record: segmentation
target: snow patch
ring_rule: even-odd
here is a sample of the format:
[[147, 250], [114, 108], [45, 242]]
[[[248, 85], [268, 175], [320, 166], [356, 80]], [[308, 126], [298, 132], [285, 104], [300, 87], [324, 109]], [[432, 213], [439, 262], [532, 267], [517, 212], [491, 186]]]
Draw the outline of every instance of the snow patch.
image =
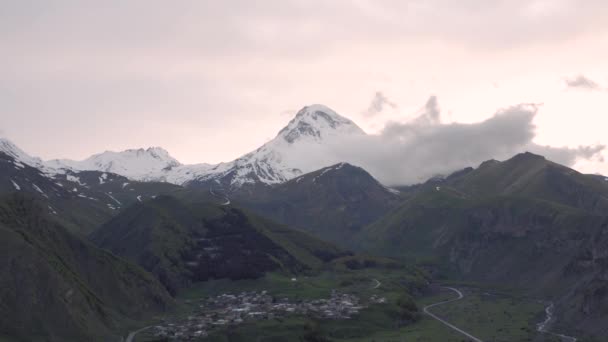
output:
[[74, 182], [82, 186], [83, 185], [84, 185], [80, 180], [80, 178], [72, 175], [71, 174], [67, 174], [66, 177], [67, 180], [71, 182]]
[[11, 179], [11, 181], [16, 190], [19, 191], [21, 190], [21, 188], [15, 181]]
[[82, 194], [78, 194], [78, 198], [79, 197], [91, 200], [98, 201], [98, 199], [86, 196]]
[[57, 215], [57, 213], [49, 204], [48, 209], [50, 210], [51, 214]]
[[320, 174], [313, 179], [313, 182], [316, 182], [316, 179], [321, 177], [328, 172], [334, 169], [330, 167], [331, 168], [327, 168], [320, 173], [322, 174]]
[[122, 203], [114, 197], [110, 194], [112, 193], [107, 193], [106, 195], [108, 196], [115, 202], [120, 206], [122, 206]]
[[38, 192], [42, 194], [44, 197], [48, 198], [48, 197], [44, 192], [44, 191], [37, 186], [38, 185], [32, 183], [33, 188]]
[[384, 187], [386, 190], [393, 194], [398, 195], [400, 194], [400, 191], [399, 190], [388, 187]]

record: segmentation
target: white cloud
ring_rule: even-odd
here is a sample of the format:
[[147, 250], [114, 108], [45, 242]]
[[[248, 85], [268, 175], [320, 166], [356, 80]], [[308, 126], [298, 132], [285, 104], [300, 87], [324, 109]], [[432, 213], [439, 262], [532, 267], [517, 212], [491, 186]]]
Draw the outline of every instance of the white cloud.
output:
[[382, 182], [389, 185], [400, 185], [421, 182], [438, 174], [445, 175], [468, 166], [478, 166], [481, 162], [491, 159], [505, 160], [518, 153], [528, 151], [546, 156], [548, 159], [570, 166], [580, 159], [588, 159], [598, 156], [606, 146], [584, 146], [577, 148], [562, 148], [538, 145], [534, 143], [535, 131], [533, 120], [539, 109], [537, 104], [523, 104], [500, 110], [490, 118], [481, 122], [467, 124], [457, 123], [444, 124], [440, 122], [440, 115], [437, 98], [433, 95], [426, 104], [426, 110], [420, 116], [407, 123], [389, 122], [381, 133], [342, 141], [332, 146], [335, 159], [348, 161], [363, 167]]

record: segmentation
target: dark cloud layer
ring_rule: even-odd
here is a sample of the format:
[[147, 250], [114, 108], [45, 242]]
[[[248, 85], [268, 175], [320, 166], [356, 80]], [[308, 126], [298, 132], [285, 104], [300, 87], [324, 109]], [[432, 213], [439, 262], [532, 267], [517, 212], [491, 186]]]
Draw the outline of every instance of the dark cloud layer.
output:
[[446, 124], [440, 123], [440, 114], [437, 98], [433, 96], [427, 101], [426, 110], [418, 117], [407, 123], [390, 122], [380, 134], [353, 139], [334, 146], [337, 155], [344, 160], [348, 160], [365, 168], [382, 182], [389, 185], [400, 185], [421, 182], [436, 175], [445, 175], [468, 166], [476, 166], [489, 159], [505, 160], [518, 153], [528, 151], [546, 156], [548, 159], [570, 166], [580, 158], [589, 159], [598, 156], [606, 146], [585, 146], [577, 148], [561, 148], [537, 145], [533, 140], [535, 136], [535, 127], [532, 121], [540, 108], [534, 104], [523, 104], [500, 110], [490, 118], [481, 122], [469, 124], [455, 123]]

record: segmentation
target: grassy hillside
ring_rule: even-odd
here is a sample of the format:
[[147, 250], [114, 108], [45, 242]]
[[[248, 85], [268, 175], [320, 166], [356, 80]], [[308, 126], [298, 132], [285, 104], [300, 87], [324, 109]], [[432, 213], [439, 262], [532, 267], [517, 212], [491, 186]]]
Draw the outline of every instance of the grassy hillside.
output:
[[382, 185], [363, 169], [346, 163], [342, 163], [310, 173], [276, 186], [262, 188], [252, 192], [244, 190], [230, 195], [234, 202], [255, 212], [287, 225], [310, 233], [320, 238], [348, 248], [352, 239], [363, 227], [379, 218], [399, 203], [400, 197], [395, 193]]
[[605, 205], [606, 183], [602, 178], [584, 175], [531, 154], [521, 154], [506, 162], [487, 162], [478, 168], [444, 180], [435, 180], [412, 190], [404, 203], [381, 219], [364, 229], [357, 239], [358, 247], [369, 252], [433, 265], [440, 276], [469, 280], [495, 286], [524, 289], [530, 294], [557, 302], [562, 324], [574, 330], [574, 335], [582, 336], [588, 333], [599, 335], [608, 333], [605, 329], [608, 315], [599, 303], [605, 303], [608, 297], [604, 291], [608, 285], [606, 269], [608, 242], [604, 237], [608, 232], [608, 218], [602, 209]]
[[485, 197], [498, 195], [528, 197], [559, 203], [591, 212], [597, 214], [605, 214], [608, 210], [608, 182], [602, 177], [582, 174], [572, 169], [547, 160], [543, 157], [529, 153], [523, 153], [503, 162], [486, 162], [477, 169], [462, 176], [446, 182], [450, 186], [472, 197]]
[[46, 212], [62, 222], [67, 229], [82, 236], [86, 235], [107, 221], [121, 210], [133, 204], [162, 194], [174, 192], [183, 189], [179, 186], [158, 182], [134, 182], [120, 175], [96, 171], [66, 172], [66, 174], [48, 175], [33, 167], [16, 162], [13, 157], [0, 152], [0, 195], [18, 192], [30, 194], [46, 203]]
[[15, 195], [0, 199], [0, 314], [3, 318], [0, 322], [0, 334], [20, 340], [35, 341], [54, 341], [77, 340], [99, 341], [111, 338], [118, 339], [129, 323], [168, 310], [173, 301], [161, 284], [142, 269], [110, 254], [73, 235], [46, 213], [47, 208], [29, 196]]
[[336, 247], [301, 233], [229, 206], [219, 206], [208, 202], [186, 201], [170, 196], [161, 196], [149, 201], [132, 206], [114, 218], [92, 234], [91, 239], [98, 245], [135, 262], [156, 275], [172, 294], [194, 282], [217, 278], [257, 278], [269, 271], [281, 270], [285, 272], [297, 273], [316, 268], [328, 261], [344, 254]]

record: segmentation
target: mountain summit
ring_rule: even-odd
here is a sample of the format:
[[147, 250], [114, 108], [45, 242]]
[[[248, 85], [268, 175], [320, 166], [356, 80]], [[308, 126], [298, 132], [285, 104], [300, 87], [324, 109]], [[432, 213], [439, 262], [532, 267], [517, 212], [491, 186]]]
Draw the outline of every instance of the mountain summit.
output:
[[365, 134], [362, 129], [350, 120], [339, 115], [331, 109], [323, 105], [317, 104], [303, 107], [289, 123], [289, 124], [278, 133], [278, 137], [282, 138], [289, 143], [292, 144], [300, 140], [308, 139], [309, 140], [321, 141], [325, 138], [334, 137], [342, 135], [361, 134]]
[[159, 147], [151, 147], [146, 149], [130, 149], [120, 152], [107, 151], [102, 153], [96, 154], [82, 161], [65, 160], [52, 160], [46, 163], [48, 166], [57, 169], [90, 170], [115, 173], [132, 179], [143, 180], [150, 180], [158, 178], [159, 174], [172, 168], [182, 164], [174, 158], [165, 150]]
[[206, 186], [211, 182], [227, 189], [235, 189], [247, 184], [274, 184], [284, 182], [306, 173], [340, 162], [332, 152], [332, 145], [348, 137], [364, 135], [366, 133], [349, 119], [341, 116], [331, 109], [325, 106], [316, 104], [304, 107], [296, 115], [278, 134], [275, 138], [257, 149], [229, 163], [223, 163], [204, 171], [204, 173], [192, 178], [190, 184], [199, 184]]
[[285, 127], [281, 129], [275, 138], [253, 151], [233, 161], [214, 165], [205, 164], [183, 165], [162, 148], [156, 147], [145, 149], [131, 149], [120, 152], [108, 151], [94, 155], [82, 161], [60, 159], [44, 162], [39, 159], [30, 157], [7, 140], [0, 140], [0, 151], [6, 150], [5, 154], [14, 155], [16, 159], [52, 174], [59, 174], [71, 171], [98, 171], [118, 174], [134, 180], [145, 181], [162, 181], [180, 185], [187, 184], [203, 187], [211, 187], [228, 190], [239, 188], [247, 184], [273, 184], [282, 183], [296, 177], [343, 161], [338, 158], [333, 151], [333, 147], [350, 137], [362, 136], [366, 133], [352, 121], [338, 114], [333, 110], [323, 105], [315, 104], [303, 107]]

